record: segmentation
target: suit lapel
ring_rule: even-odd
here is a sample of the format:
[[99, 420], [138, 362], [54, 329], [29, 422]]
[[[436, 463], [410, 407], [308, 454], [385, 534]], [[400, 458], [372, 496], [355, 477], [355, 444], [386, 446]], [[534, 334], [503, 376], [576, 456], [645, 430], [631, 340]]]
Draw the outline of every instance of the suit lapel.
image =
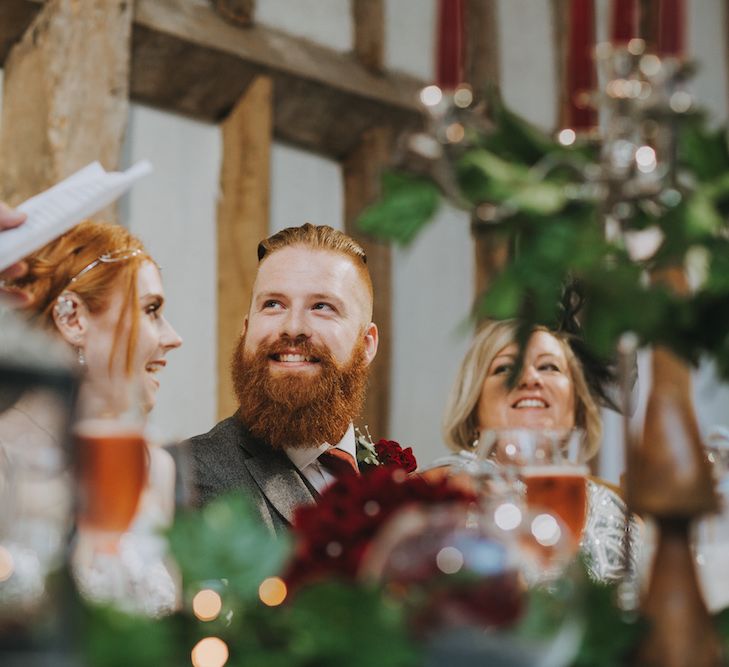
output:
[[316, 503], [314, 496], [293, 464], [283, 452], [273, 450], [268, 446], [249, 436], [240, 444], [252, 455], [244, 460], [251, 475], [266, 498], [285, 520], [292, 524], [295, 511], [299, 506]]

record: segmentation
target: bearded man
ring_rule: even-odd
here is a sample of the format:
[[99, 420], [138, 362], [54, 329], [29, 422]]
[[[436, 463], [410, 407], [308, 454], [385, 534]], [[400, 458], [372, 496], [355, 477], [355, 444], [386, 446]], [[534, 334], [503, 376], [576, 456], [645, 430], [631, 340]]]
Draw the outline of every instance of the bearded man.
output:
[[378, 341], [377, 326], [371, 321], [373, 301], [372, 285], [363, 249], [352, 238], [330, 227], [307, 224], [282, 230], [259, 244], [259, 265], [249, 309], [232, 362], [232, 374], [239, 407], [235, 415], [217, 424], [210, 432], [189, 439], [198, 503], [203, 504], [227, 490], [242, 489], [251, 499], [266, 526], [275, 534], [288, 529], [297, 506], [315, 502], [319, 492], [339, 475], [357, 470], [355, 437], [352, 421], [362, 409], [369, 366], [376, 353]]

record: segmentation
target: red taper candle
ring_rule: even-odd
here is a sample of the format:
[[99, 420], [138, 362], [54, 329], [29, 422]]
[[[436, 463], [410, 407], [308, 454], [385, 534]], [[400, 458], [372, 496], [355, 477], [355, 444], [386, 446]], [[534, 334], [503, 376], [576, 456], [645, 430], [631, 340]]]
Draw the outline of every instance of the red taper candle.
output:
[[454, 90], [463, 80], [463, 0], [439, 0], [439, 13], [436, 76], [436, 83], [443, 90]]
[[661, 0], [659, 12], [658, 49], [659, 55], [679, 56], [683, 53], [684, 47], [685, 23], [685, 0]]
[[570, 11], [569, 49], [567, 56], [567, 88], [566, 115], [567, 125], [576, 131], [591, 129], [596, 126], [597, 113], [584, 99], [596, 85], [595, 65], [593, 59], [595, 24], [594, 0], [571, 0]]
[[637, 4], [636, 0], [613, 0], [612, 7], [611, 42], [615, 45], [625, 44], [638, 35], [637, 24]]

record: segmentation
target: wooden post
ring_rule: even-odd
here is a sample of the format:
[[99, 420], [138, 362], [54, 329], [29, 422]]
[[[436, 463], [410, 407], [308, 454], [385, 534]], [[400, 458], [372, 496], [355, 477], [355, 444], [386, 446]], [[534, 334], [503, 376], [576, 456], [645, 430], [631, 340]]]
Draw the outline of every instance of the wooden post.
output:
[[[690, 548], [690, 527], [693, 520], [717, 507], [710, 470], [706, 461], [692, 404], [690, 371], [687, 365], [668, 350], [659, 346], [654, 349], [652, 362], [653, 382], [647, 406], [642, 443], [629, 449], [627, 479], [628, 503], [632, 511], [651, 515], [658, 525], [659, 538], [648, 593], [641, 607], [651, 626], [639, 647], [636, 664], [648, 667], [719, 667], [721, 650], [719, 641], [699, 589]], [[665, 283], [678, 294], [686, 294], [688, 288], [683, 270], [676, 268], [663, 270], [653, 278]]]
[[[11, 50], [5, 64], [3, 103], [0, 142], [0, 196], [13, 205], [53, 184], [91, 161], [99, 160], [106, 169], [117, 168], [127, 119], [130, 61], [130, 44], [133, 4], [127, 0], [50, 0], [35, 18], [20, 41]], [[105, 211], [98, 216], [108, 219], [111, 212]]]
[[359, 420], [360, 424], [367, 425], [374, 439], [388, 437], [390, 399], [392, 330], [391, 319], [391, 297], [392, 289], [391, 248], [389, 244], [366, 237], [355, 227], [355, 220], [364, 207], [376, 199], [379, 193], [380, 169], [388, 162], [391, 146], [390, 134], [385, 128], [376, 128], [365, 133], [361, 138], [360, 146], [343, 162], [345, 197], [345, 231], [360, 242], [366, 251], [374, 290], [374, 308], [373, 321], [377, 324], [379, 332], [379, 348], [371, 369], [366, 402], [363, 413]]
[[272, 134], [272, 81], [265, 77], [259, 77], [251, 85], [227, 119], [222, 122], [223, 150], [220, 181], [221, 193], [218, 205], [217, 243], [218, 251], [218, 326], [217, 330], [218, 354], [218, 419], [230, 416], [237, 407], [229, 371], [231, 357], [247, 313], [258, 263], [257, 244], [269, 234], [269, 171]]
[[[465, 64], [465, 79], [473, 88], [475, 104], [499, 96], [500, 85], [499, 78], [499, 42], [497, 24], [497, 8], [495, 0], [468, 0], [466, 5]], [[488, 287], [508, 261], [508, 241], [504, 234], [481, 223], [474, 217], [471, 225], [475, 256], [474, 297], [478, 298]], [[485, 110], [488, 115], [488, 105]]]
[[359, 62], [372, 71], [380, 74], [384, 69], [384, 51], [383, 46], [384, 24], [384, 5], [382, 0], [354, 0], [353, 4], [354, 24], [354, 35], [355, 53]]
[[[373, 321], [377, 324], [379, 332], [379, 349], [371, 368], [366, 402], [362, 415], [358, 418], [359, 425], [367, 425], [374, 439], [388, 437], [389, 427], [392, 328], [391, 323], [391, 248], [388, 244], [364, 236], [354, 224], [363, 209], [378, 197], [381, 168], [388, 163], [391, 151], [392, 135], [388, 129], [376, 127], [361, 133], [359, 143], [343, 161], [345, 231], [363, 245], [366, 252], [374, 290], [374, 306]], [[355, 54], [360, 62], [375, 71], [382, 69], [384, 54], [384, 13], [383, 0], [355, 0], [353, 7], [355, 36]]]
[[500, 45], [497, 21], [497, 0], [467, 0], [466, 6], [465, 37], [465, 79], [472, 87], [476, 101], [482, 100], [493, 94], [498, 94], [500, 86], [499, 76], [500, 66], [499, 53]]

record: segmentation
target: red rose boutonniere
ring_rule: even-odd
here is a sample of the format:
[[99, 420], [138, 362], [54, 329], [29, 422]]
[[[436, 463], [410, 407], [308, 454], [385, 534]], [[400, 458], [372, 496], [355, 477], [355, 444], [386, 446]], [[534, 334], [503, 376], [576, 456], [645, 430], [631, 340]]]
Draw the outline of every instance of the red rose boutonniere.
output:
[[385, 466], [389, 468], [399, 468], [408, 473], [414, 472], [417, 468], [417, 461], [411, 447], [403, 448], [396, 441], [381, 439], [377, 443], [373, 443], [366, 426], [363, 434], [358, 428], [356, 433], [357, 459], [361, 473], [365, 473], [379, 466]]

